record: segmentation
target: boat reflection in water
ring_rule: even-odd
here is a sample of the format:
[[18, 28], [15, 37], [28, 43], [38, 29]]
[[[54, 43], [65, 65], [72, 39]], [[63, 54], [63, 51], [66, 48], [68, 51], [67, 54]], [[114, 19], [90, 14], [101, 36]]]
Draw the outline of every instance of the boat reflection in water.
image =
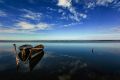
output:
[[41, 44], [34, 47], [31, 45], [23, 45], [19, 47], [19, 54], [17, 51], [16, 46], [17, 45], [13, 44], [15, 49], [16, 61], [17, 68], [17, 72], [27, 72], [32, 71], [37, 64], [42, 58], [44, 54], [44, 49], [43, 51], [44, 47], [42, 44], [41, 46]]

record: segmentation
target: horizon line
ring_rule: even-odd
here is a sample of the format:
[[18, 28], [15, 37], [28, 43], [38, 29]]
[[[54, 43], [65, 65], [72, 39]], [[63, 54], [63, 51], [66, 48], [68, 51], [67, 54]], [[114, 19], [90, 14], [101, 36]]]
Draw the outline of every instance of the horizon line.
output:
[[0, 42], [101, 42], [99, 41], [106, 42], [112, 42], [112, 41], [116, 42], [120, 42], [120, 40], [0, 40]]

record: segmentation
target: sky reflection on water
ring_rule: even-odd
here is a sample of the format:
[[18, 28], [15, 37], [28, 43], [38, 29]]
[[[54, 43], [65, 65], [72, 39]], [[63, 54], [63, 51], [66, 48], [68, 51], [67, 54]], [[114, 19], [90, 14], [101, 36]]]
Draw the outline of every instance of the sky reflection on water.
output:
[[[120, 43], [41, 43], [45, 46], [45, 50], [44, 48], [45, 53], [43, 57], [40, 62], [36, 65], [32, 72], [47, 72], [51, 74], [58, 73], [67, 73], [70, 75], [72, 75], [81, 69], [93, 69], [101, 72], [110, 73], [119, 73], [120, 75]], [[0, 43], [0, 72], [15, 72], [16, 70], [15, 59], [15, 55], [13, 51], [13, 43]], [[36, 43], [32, 42], [34, 43], [16, 43], [18, 47], [19, 46], [23, 44], [31, 44], [35, 46], [35, 45], [42, 44], [40, 43]], [[61, 79], [61, 76], [58, 77]], [[93, 48], [93, 53], [92, 51]]]

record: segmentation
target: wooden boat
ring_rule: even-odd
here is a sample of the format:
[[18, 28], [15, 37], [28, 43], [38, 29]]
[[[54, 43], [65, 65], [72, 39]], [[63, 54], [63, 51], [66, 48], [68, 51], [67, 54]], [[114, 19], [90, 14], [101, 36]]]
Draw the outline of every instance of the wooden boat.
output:
[[16, 47], [15, 43], [14, 45], [16, 54], [17, 56], [18, 54], [18, 56], [21, 60], [22, 61], [30, 60], [31, 59], [39, 53], [42, 53], [43, 52], [44, 46], [41, 44], [34, 47], [33, 46], [28, 44], [20, 46], [19, 49], [19, 53], [17, 54]]
[[[17, 70], [18, 72], [20, 67], [19, 63], [19, 59], [25, 63], [26, 61], [30, 62], [25, 64], [29, 64], [29, 70], [32, 71], [33, 69], [41, 59], [42, 58], [44, 54], [44, 49], [43, 51], [44, 47], [42, 44], [41, 44], [34, 47], [31, 45], [23, 45], [19, 47], [20, 52], [18, 53], [17, 54], [16, 45], [14, 44], [15, 51], [16, 57]], [[21, 65], [21, 67], [22, 67], [22, 66]]]

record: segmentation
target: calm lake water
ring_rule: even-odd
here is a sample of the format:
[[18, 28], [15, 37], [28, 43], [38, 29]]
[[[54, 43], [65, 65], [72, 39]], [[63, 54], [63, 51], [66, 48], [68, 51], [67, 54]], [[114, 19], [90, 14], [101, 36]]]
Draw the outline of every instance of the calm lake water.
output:
[[88, 80], [120, 80], [120, 43], [50, 43], [32, 42], [20, 42], [16, 43], [18, 47], [24, 44], [31, 44], [34, 46], [39, 44], [43, 44], [45, 47], [44, 52], [45, 52], [42, 58], [36, 64], [32, 70], [33, 71], [27, 71], [27, 69], [21, 69], [21, 71], [17, 72], [16, 67], [16, 57], [14, 51], [13, 43], [3, 42], [5, 43], [0, 43], [0, 80], [2, 79], [17, 80], [15, 79], [22, 80], [34, 80], [32, 79], [38, 80], [42, 79], [47, 80]]

